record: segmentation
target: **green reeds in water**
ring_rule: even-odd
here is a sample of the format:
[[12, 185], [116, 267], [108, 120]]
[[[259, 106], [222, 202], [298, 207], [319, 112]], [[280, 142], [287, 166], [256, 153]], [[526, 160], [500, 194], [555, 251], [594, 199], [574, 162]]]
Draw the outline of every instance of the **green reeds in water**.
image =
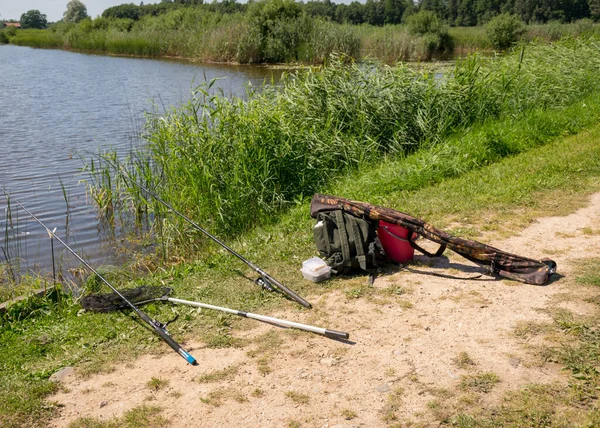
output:
[[57, 33], [46, 30], [30, 30], [20, 30], [14, 37], [10, 37], [10, 43], [16, 45], [33, 47], [38, 48], [62, 48], [66, 46], [62, 35]]
[[[271, 221], [279, 212], [310, 196], [349, 171], [372, 168], [384, 159], [399, 157], [423, 148], [431, 148], [474, 125], [497, 119], [519, 119], [532, 110], [563, 108], [600, 89], [600, 82], [596, 77], [600, 62], [598, 38], [568, 39], [552, 45], [533, 44], [521, 47], [503, 57], [492, 60], [474, 56], [457, 64], [454, 71], [443, 76], [416, 72], [402, 66], [359, 65], [335, 58], [325, 67], [285, 77], [279, 87], [265, 86], [261, 92], [250, 92], [246, 100], [225, 98], [208, 82], [197, 88], [186, 105], [161, 115], [150, 116], [147, 123], [145, 147], [120, 163], [113, 157], [103, 165], [99, 175], [116, 177], [115, 168], [123, 168], [181, 211], [220, 236], [235, 235], [258, 224]], [[160, 211], [129, 184], [122, 182], [112, 190], [101, 187], [94, 192], [109, 192], [115, 208], [127, 210], [131, 218], [146, 205], [151, 214], [163, 218], [158, 224], [167, 247], [189, 248], [198, 238], [184, 224]], [[510, 150], [501, 153], [495, 149], [477, 158], [482, 165], [510, 154]]]
[[[321, 65], [334, 51], [356, 59], [373, 58], [392, 64], [402, 60], [419, 61], [452, 57], [450, 46], [455, 45], [455, 56], [462, 57], [475, 51], [492, 51], [492, 46], [487, 37], [483, 26], [450, 28], [448, 37], [429, 33], [418, 35], [409, 33], [406, 25], [391, 25], [383, 26], [338, 24], [320, 17], [312, 17], [302, 14], [296, 16], [249, 13], [223, 14], [206, 7], [195, 7], [175, 10], [156, 16], [146, 16], [139, 20], [106, 18], [87, 19], [75, 24], [61, 22], [54, 24], [47, 30], [21, 30], [12, 35], [2, 33], [4, 42], [36, 47], [75, 49], [89, 52], [142, 57], [175, 56], [207, 61], [247, 63], [265, 63], [298, 62]], [[570, 24], [551, 23], [527, 26], [523, 40], [555, 41], [563, 37], [594, 33], [598, 34], [600, 26], [589, 20], [583, 20]]]
[[19, 230], [19, 225], [18, 210], [13, 211], [10, 198], [6, 195], [6, 207], [4, 212], [3, 245], [0, 245], [0, 259], [1, 273], [0, 278], [5, 278], [0, 283], [4, 282], [8, 284], [15, 284], [19, 282], [21, 270], [21, 261], [22, 247], [21, 238]]

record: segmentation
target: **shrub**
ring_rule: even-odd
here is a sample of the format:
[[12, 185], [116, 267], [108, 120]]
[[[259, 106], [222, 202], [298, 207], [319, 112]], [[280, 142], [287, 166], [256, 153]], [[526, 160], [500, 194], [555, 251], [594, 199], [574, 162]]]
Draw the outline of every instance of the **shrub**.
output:
[[15, 27], [11, 26], [4, 29], [4, 32], [7, 37], [11, 37], [15, 36], [17, 31]]
[[588, 18], [584, 18], [579, 20], [575, 22], [576, 34], [579, 35], [590, 33], [594, 30], [594, 24], [592, 20]]
[[486, 33], [489, 40], [496, 49], [506, 50], [507, 49], [517, 42], [517, 41], [525, 31], [523, 22], [515, 15], [505, 13], [497, 16], [488, 22], [486, 26]]
[[0, 31], [0, 44], [5, 44], [9, 43], [9, 41], [8, 37], [5, 33], [4, 31]]
[[407, 18], [407, 25], [409, 33], [420, 37], [418, 44], [422, 53], [419, 54], [419, 59], [431, 59], [434, 52], [444, 53], [453, 51], [454, 45], [453, 40], [448, 31], [448, 27], [440, 20], [434, 12], [430, 11], [422, 11], [412, 15]]
[[411, 15], [408, 17], [406, 21], [409, 32], [414, 35], [423, 35], [429, 33], [438, 33], [444, 25], [442, 23], [434, 12], [425, 10]]

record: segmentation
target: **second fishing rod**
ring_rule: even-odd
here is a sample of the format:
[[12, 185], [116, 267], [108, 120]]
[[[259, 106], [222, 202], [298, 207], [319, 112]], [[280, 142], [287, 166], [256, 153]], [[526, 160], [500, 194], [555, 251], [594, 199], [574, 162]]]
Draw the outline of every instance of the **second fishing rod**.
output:
[[84, 259], [55, 233], [56, 228], [52, 231], [37, 217], [19, 201], [11, 196], [8, 192], [4, 191], [9, 198], [13, 200], [24, 210], [38, 223], [43, 227], [51, 238], [55, 239], [61, 244], [105, 284], [130, 308], [162, 338], [168, 345], [191, 365], [198, 365], [197, 360], [177, 343], [169, 334], [166, 329], [166, 325], [156, 320], [152, 319], [144, 312], [137, 307], [129, 300], [96, 270]]
[[303, 306], [307, 308], [311, 308], [311, 304], [297, 294], [279, 281], [274, 278], [262, 269], [250, 261], [245, 258], [202, 227], [179, 211], [152, 191], [141, 185], [124, 171], [113, 164], [114, 169], [123, 177], [144, 192], [150, 195], [159, 202], [165, 206], [196, 229], [212, 240], [247, 265], [258, 274], [257, 284], [273, 292], [271, 285], [273, 285], [290, 298]]

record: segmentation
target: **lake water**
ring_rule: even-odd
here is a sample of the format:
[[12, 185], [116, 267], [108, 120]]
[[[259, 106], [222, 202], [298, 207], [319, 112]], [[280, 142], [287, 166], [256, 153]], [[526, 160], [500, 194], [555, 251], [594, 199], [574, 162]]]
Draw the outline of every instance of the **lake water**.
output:
[[[219, 77], [217, 85], [229, 96], [244, 96], [246, 83], [259, 85], [273, 73], [266, 68], [247, 66], [201, 65], [179, 62], [89, 55], [57, 50], [42, 50], [6, 45], [0, 47], [0, 191], [7, 190], [51, 228], [57, 227], [56, 233], [94, 265], [116, 263], [108, 238], [103, 235], [94, 207], [86, 198], [85, 186], [80, 182], [87, 177], [79, 171], [83, 165], [81, 158], [87, 158], [104, 148], [115, 148], [122, 154], [137, 141], [144, 124], [144, 112], [153, 110], [155, 104], [161, 111], [186, 101], [194, 84]], [[0, 264], [10, 258], [21, 271], [51, 270], [50, 240], [42, 227], [28, 218], [24, 211], [11, 206], [12, 224], [7, 217], [7, 200], [0, 193]], [[65, 251], [55, 242], [56, 256], [63, 266], [74, 265]]]

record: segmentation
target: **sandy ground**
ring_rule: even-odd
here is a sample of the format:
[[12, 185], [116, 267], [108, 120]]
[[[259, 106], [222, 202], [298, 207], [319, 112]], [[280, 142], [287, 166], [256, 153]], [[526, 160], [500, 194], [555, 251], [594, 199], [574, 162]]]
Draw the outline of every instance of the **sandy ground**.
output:
[[[504, 392], [532, 383], [567, 383], [567, 377], [556, 364], [540, 362], [531, 346], [539, 338], [517, 337], [513, 329], [526, 322], [551, 320], [545, 308], [561, 306], [577, 313], [591, 311], [592, 307], [578, 301], [561, 297], [573, 292], [572, 278], [576, 268], [575, 260], [598, 255], [600, 247], [600, 193], [590, 197], [588, 206], [567, 217], [542, 218], [517, 235], [505, 240], [484, 241], [507, 251], [535, 258], [549, 257], [557, 261], [560, 277], [546, 286], [538, 287], [505, 280], [476, 280], [444, 278], [425, 274], [433, 271], [466, 278], [478, 270], [457, 255], [434, 260], [416, 256], [422, 263], [411, 267], [418, 272], [404, 270], [376, 279], [372, 295], [353, 298], [341, 291], [334, 291], [316, 300], [312, 311], [270, 314], [280, 317], [350, 332], [350, 341], [343, 343], [308, 333], [295, 333], [256, 322], [257, 328], [237, 333], [239, 337], [259, 339], [242, 348], [208, 349], [201, 343], [186, 343], [187, 347], [200, 362], [198, 367], [187, 366], [180, 357], [171, 352], [158, 356], [144, 356], [109, 373], [83, 379], [75, 374], [65, 380], [65, 391], [50, 398], [63, 406], [51, 426], [62, 427], [81, 417], [91, 417], [103, 420], [121, 416], [127, 410], [143, 405], [158, 405], [172, 427], [209, 427], [232, 426], [267, 427], [298, 426], [323, 427], [387, 426], [386, 414], [395, 413], [395, 423], [417, 422], [427, 426], [439, 425], [429, 403], [441, 395], [461, 395], [461, 375], [494, 372], [501, 380], [489, 394], [480, 394], [481, 406], [496, 404]], [[233, 366], [237, 367], [229, 377], [211, 382], [199, 382], [199, 376]], [[460, 352], [466, 352], [475, 364], [462, 367], [455, 361]], [[154, 377], [169, 383], [154, 392], [146, 384]], [[274, 336], [280, 338], [280, 344], [268, 342]]]

